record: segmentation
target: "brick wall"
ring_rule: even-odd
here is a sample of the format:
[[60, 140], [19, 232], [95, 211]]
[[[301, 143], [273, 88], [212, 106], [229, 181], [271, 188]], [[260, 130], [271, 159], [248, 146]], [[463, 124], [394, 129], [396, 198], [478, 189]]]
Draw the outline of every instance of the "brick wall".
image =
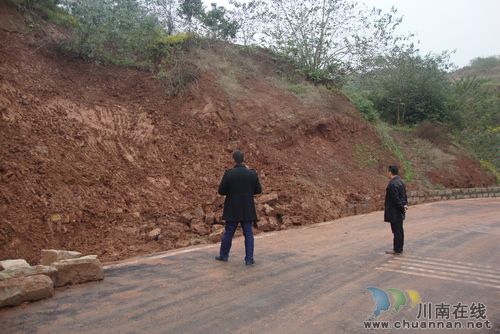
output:
[[452, 189], [439, 190], [423, 191], [412, 191], [408, 192], [408, 201], [410, 205], [418, 204], [428, 202], [446, 200], [460, 199], [477, 198], [500, 197], [500, 187], [489, 187], [485, 188], [474, 188]]

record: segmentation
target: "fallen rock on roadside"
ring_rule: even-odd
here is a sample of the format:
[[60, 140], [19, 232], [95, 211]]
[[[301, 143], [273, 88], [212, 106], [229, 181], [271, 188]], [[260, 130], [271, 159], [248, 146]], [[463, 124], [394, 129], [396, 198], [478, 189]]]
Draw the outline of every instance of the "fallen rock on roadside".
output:
[[0, 267], [4, 268], [2, 270], [14, 269], [23, 268], [28, 268], [30, 267], [29, 263], [26, 260], [22, 259], [8, 259], [10, 260], [6, 260], [0, 261]]
[[54, 288], [69, 284], [75, 284], [98, 280], [102, 280], [104, 277], [103, 267], [96, 255], [83, 256], [78, 252], [62, 250], [42, 250], [41, 263], [50, 265], [44, 265], [30, 266], [29, 263], [22, 259], [13, 259], [0, 261], [0, 307], [7, 306], [14, 306], [29, 301], [34, 301], [53, 296]]
[[279, 225], [275, 217], [264, 217], [263, 220], [262, 218], [258, 224], [259, 231], [260, 230], [266, 232], [274, 231], [279, 229]]
[[192, 221], [191, 226], [191, 230], [197, 234], [202, 236], [210, 234], [211, 230], [211, 227], [203, 222], [204, 221], [196, 219]]
[[0, 307], [7, 306], [15, 306], [27, 301], [35, 301], [50, 297], [54, 294], [54, 283], [48, 276], [44, 275], [32, 275], [34, 276], [10, 278], [0, 282]]
[[100, 261], [98, 260], [96, 255], [89, 255], [79, 258], [62, 260], [55, 262], [52, 264], [57, 270], [55, 286], [58, 287], [70, 284], [77, 284], [91, 281], [95, 281], [104, 279], [104, 274], [103, 267]]
[[41, 253], [41, 257], [40, 264], [43, 265], [50, 265], [55, 262], [61, 260], [77, 258], [82, 257], [82, 254], [78, 252], [74, 251], [61, 250], [49, 249], [42, 249]]
[[13, 269], [7, 269], [0, 272], [0, 282], [13, 278], [26, 277], [38, 275], [44, 275], [48, 277], [55, 283], [56, 275], [56, 268], [49, 266], [38, 265], [31, 267], [21, 267]]

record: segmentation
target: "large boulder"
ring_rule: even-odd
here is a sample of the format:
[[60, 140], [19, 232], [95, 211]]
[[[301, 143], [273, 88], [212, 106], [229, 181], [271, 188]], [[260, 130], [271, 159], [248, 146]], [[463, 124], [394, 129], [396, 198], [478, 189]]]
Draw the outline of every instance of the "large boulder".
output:
[[40, 264], [48, 266], [57, 261], [61, 260], [78, 258], [82, 256], [82, 254], [78, 252], [74, 251], [61, 250], [47, 249], [43, 249], [41, 252], [41, 257]]
[[12, 269], [7, 269], [0, 272], [0, 282], [13, 278], [24, 277], [39, 275], [44, 275], [48, 277], [55, 283], [56, 277], [56, 268], [49, 266], [38, 265], [33, 267], [20, 267]]
[[55, 262], [52, 264], [57, 270], [55, 286], [58, 287], [70, 284], [75, 284], [93, 281], [102, 280], [104, 277], [104, 271], [101, 262], [98, 260], [96, 255], [90, 255], [78, 258], [62, 260]]
[[34, 301], [50, 297], [54, 294], [54, 285], [52, 280], [46, 275], [32, 275], [34, 276], [10, 278], [0, 282], [0, 307], [7, 306], [15, 306], [27, 301]]
[[10, 260], [6, 260], [0, 261], [0, 267], [4, 269], [1, 270], [15, 269], [22, 268], [29, 268], [30, 266], [30, 264], [23, 259], [8, 259]]

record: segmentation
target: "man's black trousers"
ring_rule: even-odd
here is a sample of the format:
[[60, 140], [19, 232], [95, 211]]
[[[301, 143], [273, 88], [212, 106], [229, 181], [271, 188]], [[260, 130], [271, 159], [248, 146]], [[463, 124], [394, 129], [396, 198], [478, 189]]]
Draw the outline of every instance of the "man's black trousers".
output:
[[393, 235], [393, 250], [398, 253], [402, 252], [403, 251], [404, 239], [403, 220], [402, 220], [395, 222], [391, 222], [391, 228]]

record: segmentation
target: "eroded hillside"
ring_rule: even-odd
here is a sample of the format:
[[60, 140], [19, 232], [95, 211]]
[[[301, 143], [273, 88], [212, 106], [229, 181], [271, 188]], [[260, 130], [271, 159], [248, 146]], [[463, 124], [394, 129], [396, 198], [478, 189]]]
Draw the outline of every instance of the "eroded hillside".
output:
[[[225, 169], [231, 167], [230, 152], [237, 147], [245, 151], [247, 163], [258, 170], [266, 194], [279, 194], [271, 209], [260, 205], [262, 230], [281, 229], [333, 219], [343, 215], [380, 209], [386, 182], [384, 172], [387, 165], [397, 160], [386, 148], [371, 125], [365, 121], [345, 97], [306, 83], [293, 84], [284, 79], [283, 68], [265, 51], [248, 53], [230, 45], [192, 47], [184, 60], [195, 70], [195, 79], [176, 96], [171, 95], [165, 82], [144, 71], [88, 63], [62, 55], [49, 42], [43, 48], [44, 32], [26, 30], [22, 18], [5, 5], [0, 5], [4, 19], [0, 32], [0, 258], [26, 258], [36, 263], [40, 248], [61, 248], [96, 254], [106, 260], [114, 260], [142, 253], [164, 250], [217, 239], [222, 205], [221, 197], [216, 194], [218, 183]], [[477, 171], [479, 164], [468, 157], [468, 165], [459, 171], [468, 175], [466, 184], [455, 183], [456, 186], [485, 185], [494, 183], [493, 176]], [[156, 228], [162, 229], [158, 240], [153, 240], [146, 234]], [[411, 186], [415, 189], [429, 184], [418, 180]]]

